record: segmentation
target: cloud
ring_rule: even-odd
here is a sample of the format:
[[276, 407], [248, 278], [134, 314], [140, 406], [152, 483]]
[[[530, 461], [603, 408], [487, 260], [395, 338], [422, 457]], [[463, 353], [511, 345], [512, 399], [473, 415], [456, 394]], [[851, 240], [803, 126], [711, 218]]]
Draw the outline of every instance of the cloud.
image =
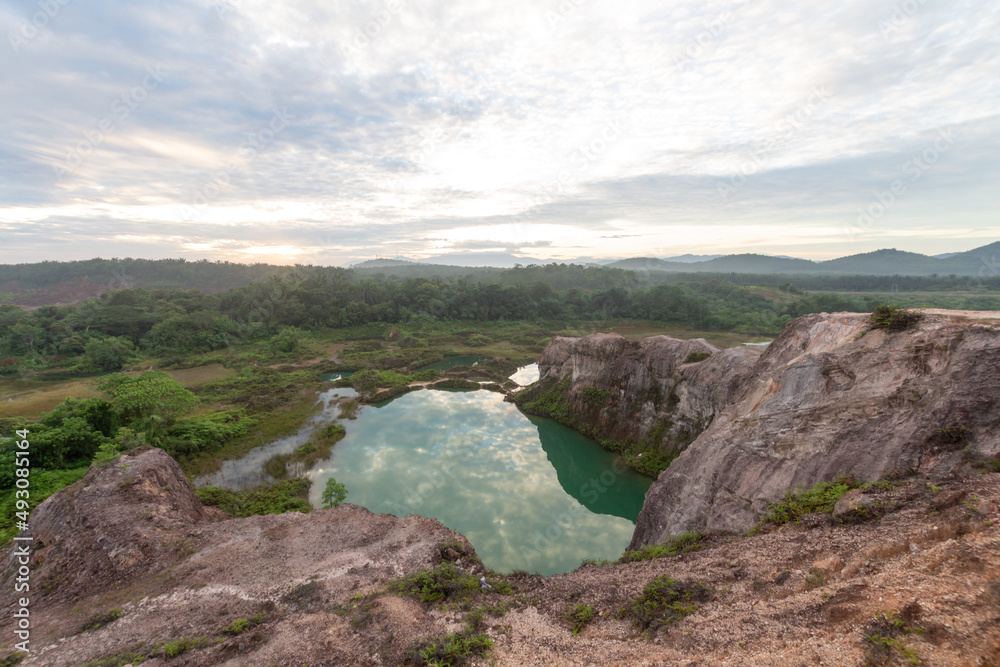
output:
[[[2, 0], [0, 18], [8, 42], [0, 50], [0, 108], [7, 124], [0, 138], [0, 236], [6, 236], [2, 261], [85, 258], [95, 254], [239, 258], [239, 247], [270, 247], [301, 260], [344, 264], [380, 251], [420, 255], [448, 249], [536, 249], [553, 257], [644, 255], [659, 245], [682, 252], [762, 250], [822, 257], [833, 247], [859, 252], [887, 245], [927, 252], [967, 249], [971, 239], [1000, 235], [995, 219], [999, 165], [990, 151], [1000, 135], [995, 71], [1000, 71], [1000, 2], [961, 0], [946, 5], [850, 2], [792, 6], [777, 0], [610, 4], [385, 2], [283, 3], [169, 0], [158, 5], [66, 4], [28, 39], [23, 33], [39, 5], [27, 0]], [[954, 129], [955, 142], [876, 223], [850, 239], [842, 230], [944, 129]], [[289, 120], [279, 132], [271, 128], [276, 112]]]

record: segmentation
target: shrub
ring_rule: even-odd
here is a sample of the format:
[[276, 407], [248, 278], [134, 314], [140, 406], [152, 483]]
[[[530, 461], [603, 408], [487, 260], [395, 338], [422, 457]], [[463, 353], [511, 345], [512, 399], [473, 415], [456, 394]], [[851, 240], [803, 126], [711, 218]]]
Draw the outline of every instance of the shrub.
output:
[[423, 603], [428, 604], [440, 602], [465, 601], [472, 597], [480, 587], [479, 581], [473, 576], [464, 573], [449, 561], [443, 561], [435, 568], [414, 573], [390, 582], [388, 587], [391, 592], [412, 597]]
[[848, 491], [854, 488], [858, 488], [859, 484], [851, 477], [842, 477], [830, 482], [820, 482], [809, 488], [805, 488], [801, 485], [792, 490], [786, 491], [782, 500], [771, 505], [761, 522], [779, 525], [798, 520], [801, 516], [812, 513], [832, 513], [835, 504]]
[[863, 643], [865, 650], [865, 667], [880, 667], [897, 663], [897, 657], [910, 664], [921, 664], [916, 651], [906, 645], [902, 638], [913, 633], [924, 634], [924, 629], [909, 625], [916, 619], [920, 612], [919, 604], [915, 603], [904, 608], [902, 615], [896, 612], [878, 614], [868, 623], [863, 632]]
[[472, 659], [482, 657], [493, 647], [493, 640], [483, 633], [458, 632], [446, 635], [438, 638], [416, 643], [408, 652], [409, 664], [416, 665], [459, 667], [468, 663]]
[[312, 508], [307, 499], [311, 481], [307, 479], [296, 479], [270, 484], [266, 484], [249, 491], [236, 491], [214, 487], [202, 487], [194, 491], [203, 504], [217, 506], [235, 517], [243, 517], [267, 514], [279, 514], [291, 511], [309, 512]]
[[657, 558], [676, 556], [680, 554], [698, 550], [703, 548], [701, 542], [706, 536], [705, 532], [687, 531], [672, 538], [661, 544], [645, 546], [635, 550], [624, 552], [618, 562], [622, 563], [635, 562]]
[[114, 608], [106, 612], [94, 614], [79, 630], [81, 633], [86, 631], [98, 629], [122, 617], [124, 613], [121, 608]]
[[593, 387], [585, 387], [582, 391], [582, 397], [584, 402], [588, 405], [595, 408], [601, 408], [608, 402], [611, 397], [611, 393], [609, 390]]
[[708, 352], [691, 352], [685, 359], [683, 362], [684, 364], [691, 363], [696, 363], [708, 359], [712, 354]]
[[921, 318], [921, 314], [890, 305], [881, 305], [875, 309], [869, 319], [869, 323], [868, 330], [881, 329], [891, 333], [905, 330], [914, 327]]
[[675, 623], [697, 610], [699, 602], [707, 601], [711, 591], [701, 583], [696, 581], [676, 581], [668, 575], [662, 575], [655, 578], [645, 587], [641, 596], [630, 601], [619, 613], [620, 617], [629, 618], [640, 627], [654, 634], [662, 628]]
[[564, 616], [570, 623], [572, 630], [572, 634], [575, 636], [596, 616], [596, 612], [593, 606], [584, 603], [580, 603], [566, 612]]

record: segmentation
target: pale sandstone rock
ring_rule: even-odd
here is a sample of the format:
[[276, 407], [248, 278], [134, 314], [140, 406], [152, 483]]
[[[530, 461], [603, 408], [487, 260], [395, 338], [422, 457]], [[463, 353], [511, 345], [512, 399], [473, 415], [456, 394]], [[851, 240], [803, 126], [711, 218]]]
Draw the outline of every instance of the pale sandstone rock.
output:
[[[630, 547], [652, 544], [688, 529], [743, 531], [755, 524], [769, 504], [779, 500], [786, 489], [848, 475], [870, 482], [894, 470], [918, 469], [931, 475], [945, 476], [962, 464], [961, 448], [986, 457], [1000, 453], [1000, 430], [995, 428], [1000, 391], [1000, 313], [972, 313], [926, 310], [917, 328], [892, 334], [877, 330], [866, 333], [869, 314], [845, 313], [808, 315], [791, 322], [760, 358], [748, 380], [732, 394], [734, 399], [717, 414], [711, 425], [663, 472], [649, 491]], [[961, 443], [942, 442], [937, 430], [955, 427], [967, 429], [968, 437]]]

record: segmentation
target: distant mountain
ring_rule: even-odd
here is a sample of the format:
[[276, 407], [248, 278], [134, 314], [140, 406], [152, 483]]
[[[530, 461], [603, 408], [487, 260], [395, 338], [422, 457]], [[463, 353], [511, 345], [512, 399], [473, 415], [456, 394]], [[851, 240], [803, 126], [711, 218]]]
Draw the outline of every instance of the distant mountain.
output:
[[550, 263], [548, 260], [540, 260], [530, 257], [523, 257], [505, 253], [482, 252], [480, 253], [459, 253], [447, 254], [423, 259], [419, 262], [426, 264], [466, 267], [491, 267], [510, 268], [517, 264], [525, 265]]
[[942, 253], [944, 254], [933, 255], [934, 258], [939, 259], [945, 259], [956, 255], [960, 253]]
[[689, 261], [666, 260], [645, 257], [622, 260], [607, 265], [613, 267], [634, 270], [652, 270], [682, 272], [751, 273], [811, 273], [816, 271], [816, 263], [808, 260], [783, 258], [753, 254], [739, 254], [735, 255], [717, 256], [705, 261]]
[[706, 261], [722, 257], [724, 255], [704, 255], [684, 254], [682, 255], [664, 258], [664, 261], [689, 263]]
[[755, 254], [738, 254], [714, 257], [706, 260], [688, 259], [697, 256], [687, 255], [665, 259], [646, 257], [631, 258], [612, 262], [607, 266], [637, 271], [737, 273], [749, 274], [914, 275], [975, 275], [992, 277], [1000, 275], [1000, 241], [968, 251], [933, 257], [917, 253], [886, 249], [853, 255], [823, 262], [817, 262], [786, 256], [771, 256]]
[[414, 264], [415, 262], [411, 260], [379, 258], [365, 261], [352, 265], [352, 268], [370, 268], [391, 267]]
[[820, 271], [825, 272], [842, 274], [927, 275], [935, 273], [944, 273], [942, 261], [925, 255], [891, 249], [884, 249], [876, 251], [848, 256], [820, 263]]

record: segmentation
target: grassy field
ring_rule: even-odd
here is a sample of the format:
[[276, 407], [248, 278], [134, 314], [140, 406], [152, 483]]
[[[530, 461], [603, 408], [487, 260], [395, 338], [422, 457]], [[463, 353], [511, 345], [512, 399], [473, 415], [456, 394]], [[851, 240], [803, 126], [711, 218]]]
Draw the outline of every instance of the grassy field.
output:
[[[37, 417], [51, 410], [67, 397], [86, 398], [98, 396], [100, 392], [95, 388], [99, 378], [84, 378], [55, 381], [47, 381], [28, 377], [26, 378], [7, 378], [0, 381], [0, 417]], [[238, 373], [216, 363], [204, 366], [173, 371], [169, 371], [171, 376], [186, 387], [193, 388], [210, 381], [233, 377]]]

